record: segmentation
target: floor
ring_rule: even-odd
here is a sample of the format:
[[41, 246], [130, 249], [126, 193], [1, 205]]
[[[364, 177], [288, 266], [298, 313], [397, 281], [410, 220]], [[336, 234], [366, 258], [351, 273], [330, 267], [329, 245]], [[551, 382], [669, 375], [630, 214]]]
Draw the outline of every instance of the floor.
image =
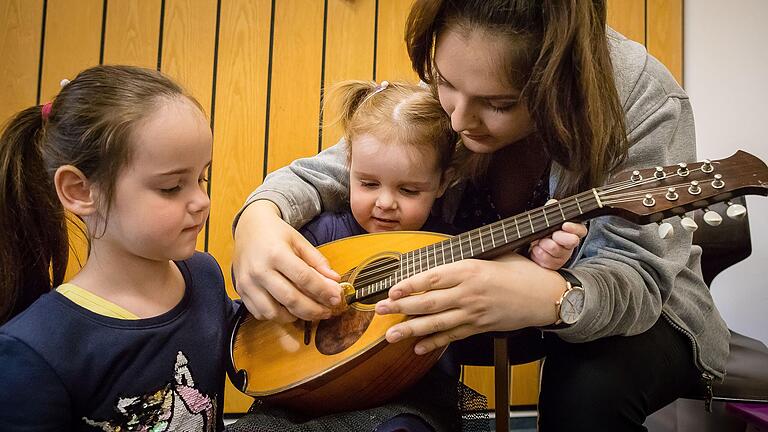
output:
[[[510, 418], [510, 432], [536, 432], [536, 411], [516, 411], [511, 413]], [[495, 418], [491, 412], [486, 419], [480, 420], [484, 424], [478, 425], [477, 429], [491, 432], [494, 431], [495, 423]], [[225, 418], [224, 423], [227, 425], [232, 423], [237, 419], [233, 418]]]

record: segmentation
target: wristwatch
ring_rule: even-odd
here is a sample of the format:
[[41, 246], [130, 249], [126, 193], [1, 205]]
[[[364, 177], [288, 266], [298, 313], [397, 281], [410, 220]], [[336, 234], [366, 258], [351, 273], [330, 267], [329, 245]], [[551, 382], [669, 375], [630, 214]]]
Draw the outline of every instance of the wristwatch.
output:
[[557, 326], [562, 324], [571, 325], [577, 322], [583, 311], [585, 299], [585, 292], [581, 285], [581, 282], [573, 275], [566, 271], [558, 270], [558, 272], [566, 281], [566, 290], [555, 304], [558, 317], [554, 325]]

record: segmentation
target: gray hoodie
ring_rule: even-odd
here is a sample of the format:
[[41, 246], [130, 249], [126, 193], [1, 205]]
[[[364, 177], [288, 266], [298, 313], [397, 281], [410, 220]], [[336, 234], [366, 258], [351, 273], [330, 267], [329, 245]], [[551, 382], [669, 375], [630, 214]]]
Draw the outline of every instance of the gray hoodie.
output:
[[[569, 327], [552, 331], [568, 342], [584, 342], [615, 335], [637, 335], [647, 330], [662, 316], [690, 339], [696, 364], [704, 373], [722, 379], [729, 350], [729, 333], [701, 276], [700, 248], [692, 245], [692, 235], [681, 228], [676, 230], [673, 237], [663, 240], [659, 237], [655, 224], [639, 226], [618, 217], [606, 216], [592, 219], [587, 237], [569, 269], [582, 282], [586, 295], [584, 311], [578, 322]], [[665, 67], [640, 45], [609, 29], [607, 33], [617, 89], [625, 112], [630, 148], [627, 160], [617, 171], [668, 165], [696, 160], [693, 113], [687, 96]], [[299, 228], [323, 211], [340, 211], [348, 200], [348, 176], [344, 143], [340, 143], [312, 158], [299, 159], [267, 176], [262, 185], [248, 197], [245, 206], [259, 199], [267, 199], [279, 206], [284, 220]], [[463, 189], [460, 184], [446, 191], [445, 204], [449, 206]], [[451, 218], [456, 209], [444, 207], [442, 214]], [[549, 189], [553, 190], [558, 178], [552, 176]]]

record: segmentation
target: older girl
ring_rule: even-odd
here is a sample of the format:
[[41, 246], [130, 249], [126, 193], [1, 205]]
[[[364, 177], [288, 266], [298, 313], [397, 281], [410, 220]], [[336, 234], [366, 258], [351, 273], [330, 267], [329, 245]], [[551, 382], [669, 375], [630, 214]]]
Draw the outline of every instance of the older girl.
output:
[[[206, 176], [211, 160], [212, 132], [198, 103], [171, 80], [156, 71], [124, 66], [99, 66], [84, 71], [64, 87], [53, 102], [23, 110], [9, 124], [0, 138], [0, 241], [5, 249], [0, 258], [2, 303], [0, 334], [0, 430], [73, 431], [171, 430], [210, 431], [223, 429], [222, 417], [226, 328], [234, 307], [225, 293], [221, 271], [212, 256], [195, 252], [196, 240], [208, 217], [210, 201], [206, 192]], [[85, 265], [70, 281], [63, 283], [68, 257], [68, 237], [65, 210], [84, 221], [90, 247]]]

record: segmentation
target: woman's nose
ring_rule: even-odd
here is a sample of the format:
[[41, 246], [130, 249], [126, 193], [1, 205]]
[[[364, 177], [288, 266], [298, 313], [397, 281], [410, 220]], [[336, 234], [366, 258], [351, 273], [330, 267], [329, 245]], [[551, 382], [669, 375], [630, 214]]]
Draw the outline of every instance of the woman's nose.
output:
[[472, 108], [466, 101], [459, 101], [454, 106], [454, 108], [450, 115], [452, 129], [455, 131], [460, 132], [468, 130], [471, 131], [476, 128], [479, 122], [477, 117]]

